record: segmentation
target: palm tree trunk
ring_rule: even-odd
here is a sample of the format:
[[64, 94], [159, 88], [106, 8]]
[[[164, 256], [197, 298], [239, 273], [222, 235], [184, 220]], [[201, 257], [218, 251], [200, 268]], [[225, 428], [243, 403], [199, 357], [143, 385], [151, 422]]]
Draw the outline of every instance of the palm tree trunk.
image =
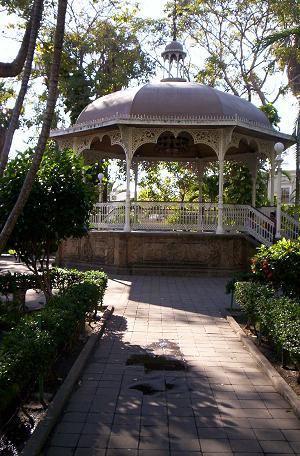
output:
[[25, 32], [24, 33], [21, 45], [18, 53], [16, 57], [13, 61], [8, 63], [6, 62], [0, 62], [0, 77], [3, 78], [10, 77], [14, 77], [21, 73], [24, 66], [28, 51], [30, 39], [32, 23], [32, 19], [34, 8], [33, 6], [30, 19], [28, 20]]
[[31, 189], [42, 159], [48, 137], [50, 132], [51, 124], [57, 98], [57, 91], [62, 51], [64, 36], [66, 11], [68, 0], [59, 0], [58, 5], [57, 20], [54, 41], [54, 49], [49, 82], [49, 88], [46, 107], [44, 114], [42, 127], [31, 166], [25, 179], [21, 190], [17, 200], [8, 218], [0, 235], [0, 252], [2, 252], [19, 216], [23, 209], [29, 196]]
[[2, 176], [6, 166], [15, 130], [17, 129], [18, 123], [24, 100], [28, 88], [28, 84], [32, 69], [32, 65], [37, 38], [43, 10], [43, 0], [35, 0], [32, 12], [32, 23], [28, 47], [27, 56], [22, 78], [21, 86], [13, 111], [9, 126], [5, 135], [5, 141], [1, 152], [0, 173], [0, 177]]

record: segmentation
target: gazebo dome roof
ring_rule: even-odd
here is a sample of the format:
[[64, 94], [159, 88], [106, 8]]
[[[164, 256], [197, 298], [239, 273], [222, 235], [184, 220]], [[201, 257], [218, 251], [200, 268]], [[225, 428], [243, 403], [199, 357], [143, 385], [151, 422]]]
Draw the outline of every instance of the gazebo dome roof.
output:
[[155, 118], [166, 122], [171, 118], [179, 118], [183, 120], [208, 118], [206, 119], [222, 120], [238, 118], [250, 123], [257, 124], [266, 128], [272, 128], [269, 121], [263, 112], [249, 102], [241, 98], [195, 82], [168, 81], [164, 82], [149, 83], [139, 87], [118, 91], [95, 100], [82, 111], [75, 124], [88, 123], [103, 119], [116, 119]]

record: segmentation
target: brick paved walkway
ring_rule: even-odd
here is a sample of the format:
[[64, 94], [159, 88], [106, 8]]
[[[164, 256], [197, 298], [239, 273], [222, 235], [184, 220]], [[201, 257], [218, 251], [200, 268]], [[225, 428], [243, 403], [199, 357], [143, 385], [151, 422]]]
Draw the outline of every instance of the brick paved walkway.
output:
[[[288, 404], [275, 392], [268, 379], [260, 370], [223, 317], [229, 299], [224, 294], [225, 279], [158, 277], [129, 277], [110, 281], [106, 302], [114, 305], [116, 309], [105, 334], [85, 369], [78, 389], [74, 392], [48, 444], [47, 456], [147, 455], [151, 456], [182, 455], [275, 455], [300, 454], [300, 421], [295, 417]], [[126, 360], [133, 354], [144, 354], [150, 350], [159, 355], [170, 354], [187, 361], [188, 371], [158, 371], [145, 373], [142, 365], [126, 365]], [[145, 382], [158, 391], [154, 394], [144, 394], [139, 390], [129, 388], [140, 382]]]

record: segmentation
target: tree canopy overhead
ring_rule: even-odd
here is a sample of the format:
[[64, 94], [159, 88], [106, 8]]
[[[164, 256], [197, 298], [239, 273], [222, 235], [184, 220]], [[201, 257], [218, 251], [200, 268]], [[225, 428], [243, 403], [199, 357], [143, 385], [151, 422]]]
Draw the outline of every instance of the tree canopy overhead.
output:
[[260, 44], [263, 38], [274, 31], [277, 25], [276, 16], [270, 7], [270, 0], [255, 1], [243, 0], [178, 0], [178, 6], [180, 22], [178, 27], [181, 33], [190, 36], [195, 47], [199, 48], [204, 59], [204, 65], [197, 69], [195, 78], [199, 81], [243, 97], [250, 101], [257, 96], [262, 105], [275, 102], [286, 89], [283, 84], [275, 91], [269, 91], [268, 84], [270, 78], [280, 71], [276, 63], [276, 59], [270, 50], [267, 50]]
[[[153, 73], [154, 63], [141, 45], [139, 38], [141, 30], [146, 27], [145, 21], [137, 18], [135, 9], [130, 10], [123, 6], [117, 1], [112, 5], [102, 4], [106, 2], [91, 2], [85, 6], [85, 12], [70, 7], [65, 37], [59, 86], [60, 97], [64, 107], [64, 111], [70, 115], [73, 124], [82, 110], [94, 99], [115, 91], [128, 87], [132, 81], [139, 82], [146, 82]], [[51, 60], [51, 46], [52, 26], [46, 26], [43, 30], [40, 44], [37, 50], [36, 64], [39, 69], [35, 74], [42, 77], [47, 86], [48, 70]]]

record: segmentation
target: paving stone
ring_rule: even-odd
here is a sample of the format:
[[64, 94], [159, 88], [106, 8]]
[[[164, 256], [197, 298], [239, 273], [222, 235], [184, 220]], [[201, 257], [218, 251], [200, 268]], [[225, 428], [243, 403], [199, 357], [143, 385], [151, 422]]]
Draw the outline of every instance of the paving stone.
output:
[[134, 437], [133, 435], [127, 434], [125, 435], [112, 435], [110, 439], [109, 438], [108, 448], [121, 449], [136, 449], [138, 448], [138, 444], [139, 442], [138, 437]]
[[86, 421], [88, 414], [89, 413], [83, 412], [65, 412], [62, 417], [61, 422], [62, 422], [81, 423], [83, 423]]
[[231, 448], [230, 443], [228, 439], [200, 439], [200, 443], [201, 449], [203, 453], [210, 453], [231, 452]]
[[151, 450], [155, 450], [153, 449], [160, 450], [169, 450], [169, 439], [166, 437], [162, 436], [158, 436], [154, 439], [150, 436], [141, 435], [139, 445], [139, 449], [142, 450], [146, 450], [144, 449]]
[[244, 440], [230, 439], [230, 444], [233, 451], [234, 452], [239, 452], [243, 451], [244, 452], [253, 453], [261, 451], [261, 447], [257, 441], [253, 439], [249, 440], [243, 439]]
[[100, 433], [96, 433], [98, 434], [82, 434], [79, 439], [77, 447], [82, 448], [96, 448], [103, 449], [107, 448], [108, 441], [109, 439], [109, 435], [103, 435]]
[[294, 452], [290, 445], [286, 442], [282, 441], [260, 441], [260, 444], [262, 448], [265, 453], [269, 453], [280, 454], [280, 455], [285, 454], [294, 454]]
[[51, 440], [51, 446], [54, 446], [68, 448], [75, 448], [79, 438], [79, 434], [75, 434], [65, 433], [61, 434], [59, 433], [55, 433]]
[[85, 424], [82, 422], [83, 423], [73, 422], [63, 422], [59, 424], [58, 424], [56, 428], [56, 433], [79, 434], [80, 434]]
[[133, 449], [129, 449], [124, 448], [120, 449], [108, 449], [106, 453], [106, 456], [127, 456], [125, 455], [132, 456], [136, 456], [138, 455], [138, 451]]
[[189, 452], [192, 451], [200, 451], [200, 444], [198, 439], [191, 438], [187, 439], [184, 439], [179, 438], [175, 439], [170, 439], [170, 448], [172, 452], [174, 450], [179, 451], [177, 450]]
[[227, 437], [231, 440], [257, 440], [257, 438], [253, 430], [249, 428], [237, 427], [227, 427], [229, 428], [224, 428], [224, 432], [225, 432]]
[[[285, 440], [285, 436], [284, 435], [281, 431], [274, 429], [265, 429], [261, 430], [259, 429], [255, 429], [254, 431], [256, 436], [258, 440], [263, 440], [272, 441]], [[294, 431], [287, 431], [290, 432], [296, 432]]]
[[88, 448], [77, 448], [74, 454], [74, 456], [105, 456], [106, 452], [106, 449]]
[[226, 439], [227, 437], [227, 435], [224, 429], [220, 427], [210, 428], [206, 427], [208, 428], [199, 428], [198, 431], [198, 437], [201, 439]]
[[283, 430], [282, 432], [287, 440], [291, 442], [300, 442], [300, 432], [297, 430]]
[[64, 448], [56, 446], [50, 446], [47, 451], [46, 454], [46, 456], [72, 456], [74, 453], [74, 449], [72, 448]]

